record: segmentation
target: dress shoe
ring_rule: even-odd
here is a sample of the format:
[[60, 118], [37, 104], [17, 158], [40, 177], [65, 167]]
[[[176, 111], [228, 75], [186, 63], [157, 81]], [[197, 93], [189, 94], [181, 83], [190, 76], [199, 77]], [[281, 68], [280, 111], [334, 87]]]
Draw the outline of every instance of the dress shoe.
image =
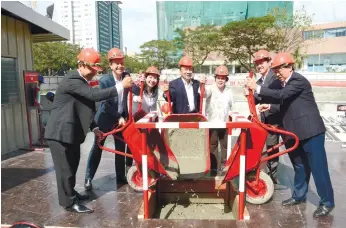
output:
[[325, 205], [320, 205], [317, 209], [313, 214], [313, 217], [316, 218], [324, 216], [326, 216], [335, 208], [333, 207], [329, 207]]
[[79, 200], [85, 200], [89, 199], [89, 196], [87, 195], [83, 195], [77, 192], [75, 192], [76, 198]]
[[90, 191], [92, 188], [92, 186], [91, 179], [85, 179], [85, 183], [84, 186], [86, 190], [86, 191]]
[[91, 213], [95, 211], [91, 209], [90, 209], [83, 205], [76, 203], [75, 202], [72, 206], [65, 208], [66, 211], [78, 213]]
[[303, 203], [307, 202], [305, 201], [307, 200], [296, 200], [292, 198], [282, 201], [282, 205], [284, 206], [288, 206], [297, 205]]

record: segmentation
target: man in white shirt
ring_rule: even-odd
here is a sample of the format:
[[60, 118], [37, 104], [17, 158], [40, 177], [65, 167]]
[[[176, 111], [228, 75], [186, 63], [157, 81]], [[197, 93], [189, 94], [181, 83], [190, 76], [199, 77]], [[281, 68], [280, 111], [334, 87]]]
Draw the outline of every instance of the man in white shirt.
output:
[[175, 114], [179, 114], [196, 113], [199, 111], [200, 97], [198, 91], [200, 85], [199, 81], [192, 79], [193, 67], [193, 61], [188, 57], [184, 55], [179, 62], [180, 71], [181, 77], [176, 79], [172, 81], [168, 84], [164, 84], [162, 89], [164, 93], [163, 96], [167, 102], [167, 97], [165, 93], [167, 91], [169, 91], [170, 96], [172, 104], [172, 112]]
[[[215, 83], [211, 86], [206, 88], [204, 96], [206, 99], [206, 114], [209, 122], [224, 122], [228, 121], [229, 112], [234, 106], [233, 94], [230, 88], [225, 86], [228, 79], [229, 72], [226, 66], [220, 66], [216, 68], [215, 77]], [[217, 171], [221, 171], [227, 159], [227, 129], [210, 129], [209, 137], [210, 137], [211, 168], [211, 175], [215, 175]], [[221, 146], [221, 161], [219, 160], [218, 151], [218, 147], [219, 141]], [[205, 83], [205, 78], [202, 78], [200, 83]]]
[[[99, 81], [99, 87], [102, 88], [116, 87], [118, 94], [117, 98], [102, 101], [94, 118], [95, 121], [102, 132], [110, 132], [116, 124], [121, 126], [125, 124], [125, 120], [128, 116], [127, 100], [128, 90], [126, 90], [121, 86], [124, 74], [124, 56], [121, 50], [114, 48], [108, 52], [109, 65], [112, 71], [111, 75], [103, 76]], [[85, 182], [84, 186], [86, 190], [91, 190], [93, 186], [91, 182], [96, 172], [101, 159], [102, 151], [97, 144], [97, 137], [95, 136], [94, 144], [90, 152], [86, 170]], [[115, 164], [117, 183], [126, 183], [125, 168], [125, 156], [115, 154]], [[125, 142], [114, 139], [116, 150], [124, 152], [125, 150]], [[126, 171], [132, 166], [132, 158], [126, 158]], [[122, 138], [122, 132], [116, 134], [116, 136]], [[104, 139], [100, 144], [104, 145]]]

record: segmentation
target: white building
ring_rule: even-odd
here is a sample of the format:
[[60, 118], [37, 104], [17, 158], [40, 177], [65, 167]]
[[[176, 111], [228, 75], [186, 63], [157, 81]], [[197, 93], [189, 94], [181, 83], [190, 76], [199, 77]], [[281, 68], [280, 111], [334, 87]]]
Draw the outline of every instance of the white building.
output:
[[54, 1], [54, 9], [53, 20], [70, 30], [70, 43], [77, 44], [83, 47], [92, 47], [101, 52], [106, 52], [113, 47], [122, 48], [121, 36], [121, 9], [118, 5], [122, 2], [108, 1]]

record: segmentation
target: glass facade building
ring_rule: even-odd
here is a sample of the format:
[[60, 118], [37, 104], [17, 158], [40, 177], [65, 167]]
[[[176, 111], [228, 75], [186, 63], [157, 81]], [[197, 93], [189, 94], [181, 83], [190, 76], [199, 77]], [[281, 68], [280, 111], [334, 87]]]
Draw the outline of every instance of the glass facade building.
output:
[[121, 9], [115, 1], [96, 1], [96, 8], [97, 16], [96, 14], [97, 22], [98, 46], [98, 50], [101, 52], [107, 52], [114, 47], [121, 48], [120, 38], [121, 36], [120, 25], [120, 21]]
[[174, 32], [177, 28], [182, 29], [188, 27], [195, 27], [208, 24], [219, 25], [223, 25], [229, 22], [234, 21], [244, 20], [248, 18], [264, 16], [273, 9], [278, 7], [281, 8], [286, 8], [289, 15], [293, 15], [293, 1], [157, 1], [156, 5], [157, 9], [157, 23], [158, 39], [164, 39], [169, 40], [174, 39], [177, 34]]

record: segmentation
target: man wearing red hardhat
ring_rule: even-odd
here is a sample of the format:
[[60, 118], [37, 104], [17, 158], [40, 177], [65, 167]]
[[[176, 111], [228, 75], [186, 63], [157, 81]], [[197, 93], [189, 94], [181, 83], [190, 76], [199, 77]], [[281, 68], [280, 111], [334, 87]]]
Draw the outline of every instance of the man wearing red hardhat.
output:
[[[228, 79], [229, 72], [226, 66], [221, 65], [216, 68], [215, 75], [215, 83], [209, 87], [206, 87], [204, 96], [206, 99], [206, 115], [209, 122], [228, 122], [229, 112], [234, 109], [234, 101], [232, 91], [230, 87], [226, 87], [226, 83]], [[213, 176], [222, 171], [224, 165], [227, 160], [227, 144], [228, 134], [226, 129], [209, 129], [210, 142], [211, 164], [211, 175]], [[219, 159], [218, 148], [219, 142], [221, 147], [221, 162]], [[201, 83], [205, 83], [205, 78], [201, 78]]]
[[[197, 113], [199, 108], [200, 101], [200, 97], [198, 91], [200, 83], [196, 80], [192, 79], [193, 67], [193, 62], [191, 58], [185, 56], [180, 59], [179, 64], [181, 77], [170, 82], [169, 85], [165, 83], [162, 88], [163, 92], [169, 91], [171, 99], [172, 104], [172, 113], [176, 114]], [[166, 94], [164, 92], [163, 97], [167, 100]]]
[[[260, 85], [266, 86], [273, 89], [282, 89], [281, 82], [275, 76], [274, 72], [270, 69], [271, 61], [271, 57], [270, 53], [266, 50], [261, 49], [254, 54], [254, 62], [257, 72], [259, 72], [261, 76], [257, 81], [257, 84]], [[266, 111], [262, 112], [260, 116], [263, 123], [272, 125], [278, 127], [282, 127], [282, 119], [280, 113], [280, 104], [270, 104], [270, 108]], [[271, 159], [267, 163], [268, 173], [272, 180], [275, 185], [277, 182], [277, 168], [279, 160], [279, 157]], [[268, 132], [268, 136], [266, 142], [267, 149], [271, 148], [279, 143], [279, 134], [270, 132]], [[256, 93], [254, 93], [255, 99], [255, 104], [262, 104], [261, 97]], [[279, 148], [268, 153], [268, 157], [272, 155], [279, 152]]]
[[[78, 56], [78, 66], [77, 70], [72, 71], [67, 74], [60, 83], [56, 91], [51, 113], [47, 123], [45, 137], [50, 148], [56, 173], [59, 203], [62, 206], [68, 211], [80, 213], [90, 213], [94, 211], [79, 203], [89, 197], [81, 195], [74, 189], [76, 181], [76, 173], [78, 168], [80, 157], [80, 146], [84, 141], [89, 129], [94, 131], [96, 135], [102, 135], [101, 131], [97, 129], [97, 125], [93, 120], [95, 112], [95, 102], [107, 99], [112, 99], [118, 96], [117, 88], [113, 87], [105, 89], [91, 88], [89, 85], [90, 80], [101, 70], [100, 63], [100, 57], [96, 50], [91, 48], [87, 48], [82, 50]], [[128, 88], [132, 86], [133, 81], [129, 78], [122, 81], [121, 88]]]
[[[124, 56], [122, 51], [117, 48], [112, 48], [108, 53], [109, 66], [111, 69], [111, 74], [102, 76], [99, 81], [99, 88], [110, 88], [117, 87], [118, 96], [101, 102], [94, 119], [99, 128], [103, 132], [108, 132], [112, 130], [115, 125], [123, 126], [125, 124], [125, 120], [128, 116], [127, 100], [128, 90], [123, 90], [122, 81], [128, 76], [123, 79], [124, 67]], [[102, 154], [102, 150], [97, 143], [97, 136], [95, 135], [94, 145], [91, 149], [87, 163], [85, 179], [85, 190], [92, 190], [92, 180], [94, 177], [100, 162]], [[115, 154], [115, 165], [117, 184], [126, 183], [125, 166], [125, 156], [117, 154]], [[125, 151], [125, 143], [117, 139], [116, 137], [122, 138], [122, 133], [120, 132], [115, 135], [114, 139], [115, 149], [119, 151]], [[126, 158], [126, 164], [128, 170], [132, 165], [132, 158]], [[101, 145], [104, 145], [105, 140], [101, 141]]]
[[[299, 204], [306, 201], [310, 176], [312, 174], [320, 200], [318, 209], [313, 214], [314, 218], [328, 215], [335, 206], [333, 190], [328, 169], [325, 147], [325, 135], [326, 129], [318, 109], [312, 90], [310, 82], [303, 76], [293, 71], [294, 60], [290, 53], [278, 53], [273, 60], [271, 67], [275, 73], [278, 79], [282, 82], [283, 88], [279, 90], [256, 84], [255, 79], [249, 79], [247, 85], [251, 90], [256, 90], [263, 102], [270, 102], [280, 104], [281, 113], [283, 117], [283, 128], [297, 135], [300, 141], [297, 149], [288, 154], [294, 167], [295, 174], [294, 181], [294, 191], [291, 198], [282, 202], [283, 206], [289, 206]], [[264, 111], [269, 109], [269, 105], [261, 104], [259, 110]], [[293, 140], [289, 140], [285, 147], [291, 148], [294, 144]]]

